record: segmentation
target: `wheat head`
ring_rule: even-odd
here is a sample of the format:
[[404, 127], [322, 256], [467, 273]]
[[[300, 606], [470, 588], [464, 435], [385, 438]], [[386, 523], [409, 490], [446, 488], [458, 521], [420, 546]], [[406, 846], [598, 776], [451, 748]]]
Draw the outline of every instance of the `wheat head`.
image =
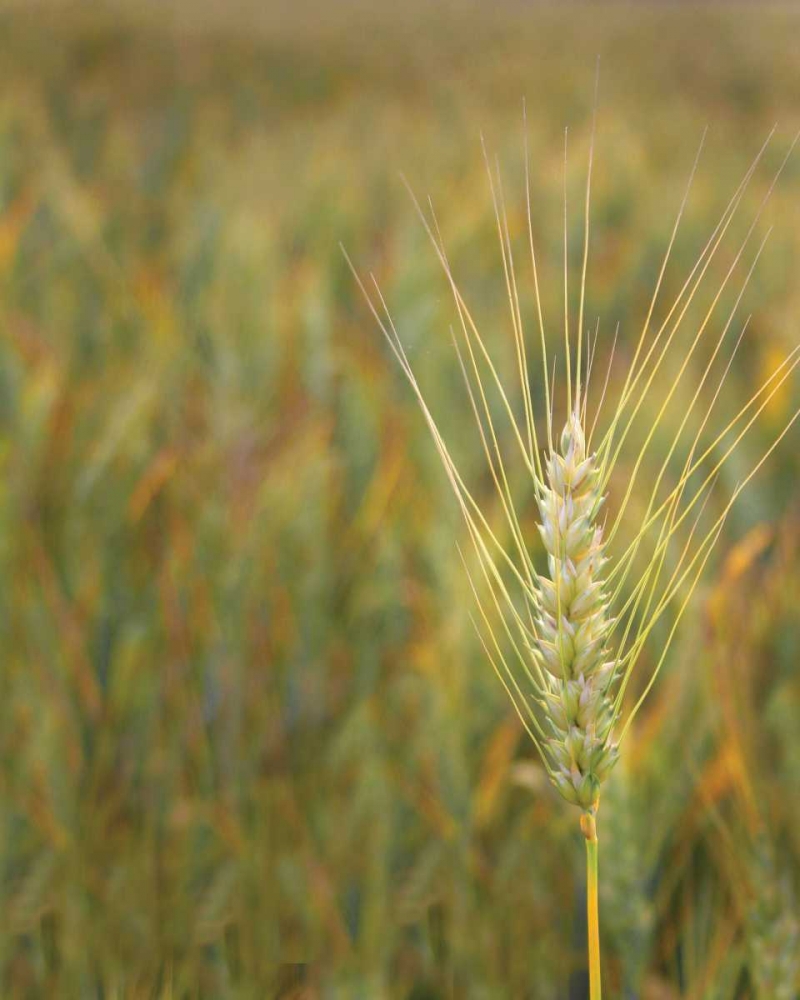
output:
[[586, 454], [585, 434], [577, 413], [571, 414], [560, 437], [560, 448], [551, 452], [546, 464], [546, 480], [538, 500], [541, 522], [538, 528], [547, 554], [548, 574], [538, 576], [538, 600], [534, 610], [535, 642], [530, 654], [539, 658], [546, 669], [546, 720], [552, 732], [542, 743], [550, 762], [552, 780], [565, 799], [588, 810], [597, 805], [600, 785], [619, 755], [612, 737], [614, 708], [610, 693], [616, 665], [608, 656], [606, 640], [611, 624], [602, 576], [604, 562], [602, 530], [597, 521], [602, 502], [598, 470], [593, 456]]
[[[409, 192], [444, 272], [458, 316], [458, 334], [453, 339], [479, 438], [504, 516], [509, 542], [502, 539], [459, 471], [414, 371], [374, 275], [369, 289], [343, 251], [368, 304], [416, 396], [465, 521], [478, 569], [465, 565], [476, 600], [476, 627], [484, 650], [539, 753], [550, 780], [563, 797], [593, 817], [601, 785], [618, 758], [622, 742], [665, 661], [669, 646], [735, 501], [800, 415], [796, 410], [725, 500], [719, 515], [701, 531], [702, 516], [719, 474], [769, 403], [784, 388], [800, 362], [800, 347], [792, 350], [727, 423], [717, 417], [715, 407], [747, 326], [745, 321], [732, 347], [728, 347], [737, 310], [769, 234], [756, 246], [728, 313], [719, 318], [723, 294], [742, 265], [765, 205], [799, 137], [793, 140], [700, 323], [680, 342], [688, 311], [730, 229], [731, 223], [775, 130], [769, 134], [735, 191], [660, 325], [653, 322], [656, 304], [703, 146], [701, 139], [630, 364], [596, 446], [591, 445], [606, 398], [610, 369], [588, 431], [589, 381], [594, 354], [584, 322], [594, 130], [593, 126], [586, 186], [585, 221], [577, 332], [569, 327], [565, 181], [563, 358], [565, 363], [566, 421], [557, 441], [553, 429], [556, 388], [548, 374], [549, 358], [533, 233], [527, 143], [525, 149], [527, 223], [541, 369], [541, 392], [534, 402], [530, 339], [525, 332], [501, 177], [484, 155], [496, 219], [518, 369], [523, 418], [520, 422], [511, 401], [513, 387], [501, 375], [453, 275], [432, 206], [428, 215]], [[663, 397], [637, 454], [606, 536], [598, 520], [612, 473], [641, 412], [663, 384]], [[509, 462], [521, 463], [529, 476], [540, 514], [539, 533], [547, 558], [547, 572], [536, 570], [532, 539], [524, 537], [508, 474]], [[622, 716], [628, 684], [650, 634], [669, 611], [672, 622], [642, 693]], [[653, 441], [671, 407], [678, 425], [667, 452], [654, 456], [657, 471], [636, 519], [629, 508], [646, 456], [653, 458]], [[688, 404], [675, 397], [718, 319], [719, 331]], [[489, 396], [495, 393], [513, 445], [510, 459]], [[671, 461], [683, 455], [682, 472], [672, 483], [667, 476]], [[672, 380], [663, 378], [669, 360], [678, 357], [678, 371]], [[606, 552], [611, 541], [618, 547], [613, 559]], [[535, 414], [543, 403], [545, 428]]]
[[[626, 734], [657, 678], [674, 637], [734, 503], [799, 417], [797, 409], [708, 520], [703, 517], [720, 473], [760, 415], [790, 379], [800, 360], [800, 347], [794, 347], [727, 423], [714, 410], [748, 324], [729, 345], [737, 310], [769, 234], [764, 237], [739, 276], [761, 213], [799, 137], [794, 139], [699, 323], [685, 335], [685, 320], [772, 137], [770, 133], [731, 198], [661, 323], [654, 323], [656, 305], [702, 149], [701, 140], [628, 370], [602, 422], [609, 374], [589, 425], [589, 385], [595, 350], [584, 324], [594, 132], [593, 122], [586, 187], [583, 248], [577, 328], [572, 331], [569, 310], [565, 137], [563, 346], [565, 423], [557, 439], [553, 432], [556, 386], [552, 380], [533, 234], [526, 127], [525, 162], [527, 224], [541, 370], [541, 391], [534, 397], [530, 360], [532, 341], [526, 333], [500, 172], [484, 156], [497, 226], [518, 375], [518, 390], [502, 376], [454, 278], [432, 206], [427, 214], [410, 192], [449, 285], [458, 319], [454, 342], [476, 428], [505, 522], [501, 531], [476, 499], [457, 467], [408, 357], [374, 275], [369, 290], [344, 252], [356, 279], [419, 403], [465, 522], [475, 561], [472, 568], [461, 554], [478, 609], [473, 621], [487, 658], [506, 691], [559, 794], [581, 809], [580, 825], [586, 841], [590, 994], [593, 1000], [601, 999], [596, 818], [601, 785], [618, 759]], [[641, 424], [643, 405], [662, 394], [634, 455], [608, 530], [599, 520], [618, 458]], [[511, 463], [524, 470], [536, 501], [546, 570], [538, 569], [533, 540], [524, 534], [509, 475]], [[630, 680], [650, 635], [668, 617], [649, 677], [632, 705], [625, 704]], [[630, 506], [647, 456], [657, 470], [636, 509]], [[676, 425], [669, 447], [654, 455], [656, 435], [670, 412]], [[676, 391], [688, 382], [698, 361], [700, 372], [688, 403]], [[732, 307], [721, 315], [724, 291], [739, 282]], [[676, 457], [682, 471], [672, 481], [668, 472]]]

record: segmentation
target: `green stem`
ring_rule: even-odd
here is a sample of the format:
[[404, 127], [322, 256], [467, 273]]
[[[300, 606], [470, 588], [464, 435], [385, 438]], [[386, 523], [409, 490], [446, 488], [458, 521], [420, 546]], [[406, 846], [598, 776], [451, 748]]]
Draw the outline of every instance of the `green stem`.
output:
[[585, 813], [581, 818], [581, 825], [586, 841], [587, 863], [587, 911], [590, 1000], [601, 1000], [601, 982], [598, 892], [598, 843], [595, 818], [592, 813]]

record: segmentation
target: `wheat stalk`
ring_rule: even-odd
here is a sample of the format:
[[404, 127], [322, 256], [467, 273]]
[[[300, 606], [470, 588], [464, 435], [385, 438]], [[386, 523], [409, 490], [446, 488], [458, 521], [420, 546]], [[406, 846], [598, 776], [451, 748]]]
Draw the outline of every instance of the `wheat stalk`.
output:
[[[597, 815], [601, 786], [617, 761], [626, 733], [652, 687], [733, 504], [800, 415], [797, 410], [727, 498], [711, 524], [702, 528], [704, 510], [719, 474], [750, 429], [800, 363], [800, 348], [795, 348], [721, 429], [714, 431], [715, 407], [745, 331], [746, 321], [731, 349], [727, 344], [739, 305], [769, 233], [756, 249], [670, 444], [663, 456], [638, 523], [629, 509], [643, 464], [676, 394], [715, 321], [725, 292], [744, 259], [763, 209], [798, 137], [791, 144], [708, 307], [686, 345], [680, 340], [685, 318], [727, 234], [775, 129], [770, 133], [733, 194], [660, 326], [652, 328], [657, 302], [703, 146], [698, 148], [629, 367], [597, 446], [592, 446], [609, 385], [608, 372], [593, 418], [589, 424], [589, 385], [597, 337], [591, 347], [584, 325], [594, 133], [593, 120], [584, 210], [584, 233], [577, 331], [572, 333], [569, 314], [565, 132], [564, 240], [564, 343], [566, 419], [561, 434], [554, 437], [555, 365], [548, 353], [532, 221], [526, 125], [525, 155], [526, 213], [545, 426], [536, 420], [529, 355], [531, 346], [525, 332], [500, 171], [483, 150], [496, 221], [509, 307], [523, 418], [520, 422], [512, 404], [513, 389], [501, 376], [452, 273], [432, 205], [427, 214], [408, 188], [449, 284], [459, 323], [453, 339], [478, 433], [505, 522], [506, 542], [463, 480], [422, 391], [375, 277], [368, 288], [344, 253], [371, 310], [417, 398], [464, 519], [478, 568], [478, 577], [461, 553], [477, 606], [476, 629], [488, 659], [540, 755], [549, 778], [564, 799], [580, 808], [587, 853], [590, 988], [592, 1000], [600, 999], [600, 959], [597, 902]], [[605, 532], [600, 520], [614, 467], [641, 418], [642, 407], [664, 381], [667, 387], [635, 459], [612, 522]], [[539, 534], [546, 557], [546, 571], [539, 571], [512, 494], [508, 455], [501, 442], [510, 435], [513, 461], [525, 469], [539, 510]], [[652, 672], [635, 704], [625, 712], [625, 694], [645, 643], [668, 611], [673, 617]], [[678, 480], [667, 485], [668, 466], [682, 447], [684, 460]], [[681, 358], [673, 381], [663, 378], [668, 358]], [[489, 395], [495, 394], [507, 431], [504, 436]], [[613, 541], [622, 549], [612, 559], [606, 551]]]

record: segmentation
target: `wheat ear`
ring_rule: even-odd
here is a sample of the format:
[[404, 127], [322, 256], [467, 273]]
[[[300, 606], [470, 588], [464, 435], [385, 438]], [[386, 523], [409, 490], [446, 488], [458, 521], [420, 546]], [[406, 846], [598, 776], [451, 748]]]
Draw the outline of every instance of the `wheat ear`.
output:
[[546, 481], [538, 501], [541, 519], [539, 530], [547, 554], [548, 576], [540, 575], [534, 619], [536, 638], [532, 653], [539, 656], [547, 672], [545, 690], [546, 718], [551, 731], [543, 745], [551, 762], [553, 782], [566, 800], [587, 810], [596, 809], [601, 781], [606, 777], [619, 755], [612, 739], [614, 707], [610, 692], [616, 665], [608, 656], [606, 640], [611, 624], [602, 576], [605, 560], [599, 514], [602, 504], [599, 486], [600, 475], [594, 457], [586, 453], [585, 436], [578, 414], [573, 412], [562, 431], [559, 449], [551, 452], [546, 465]]
[[[555, 363], [548, 355], [533, 235], [526, 128], [525, 163], [527, 218], [536, 316], [538, 323], [546, 433], [537, 430], [526, 340], [499, 167], [494, 174], [483, 149], [497, 224], [524, 415], [522, 427], [512, 404], [513, 390], [503, 381], [451, 271], [432, 205], [429, 217], [410, 193], [442, 267], [459, 318], [454, 343], [482, 447], [511, 540], [504, 544], [458, 470], [414, 372], [375, 278], [369, 291], [345, 252], [345, 257], [368, 304], [417, 399], [465, 522], [480, 576], [464, 562], [479, 614], [473, 619], [483, 649], [536, 748], [552, 784], [567, 801], [581, 808], [580, 824], [586, 843], [590, 1000], [600, 1000], [597, 815], [601, 786], [613, 767], [630, 726], [657, 677], [679, 625], [735, 501], [800, 416], [796, 410], [752, 468], [743, 476], [709, 529], [699, 531], [702, 517], [716, 480], [745, 435], [800, 364], [800, 347], [793, 350], [716, 435], [711, 416], [742, 339], [744, 327], [725, 361], [725, 342], [763, 244], [758, 248], [657, 475], [638, 525], [626, 511], [645, 455], [741, 261], [761, 213], [798, 137], [792, 142], [703, 319], [686, 345], [679, 342], [684, 319], [721, 245], [774, 131], [767, 137], [722, 214], [659, 328], [651, 329], [657, 301], [702, 148], [700, 143], [623, 387], [596, 448], [591, 445], [609, 385], [608, 373], [591, 424], [587, 424], [589, 379], [595, 349], [583, 351], [590, 192], [594, 139], [593, 123], [586, 191], [585, 222], [577, 337], [571, 346], [567, 275], [566, 183], [564, 249], [564, 336], [566, 419], [562, 434], [554, 441]], [[667, 358], [679, 361], [636, 459], [618, 511], [605, 536], [600, 516], [614, 466], [648, 395], [656, 391]], [[540, 516], [539, 532], [546, 555], [547, 573], [538, 573], [512, 497], [500, 419], [509, 426], [514, 458], [529, 475]], [[651, 632], [670, 609], [673, 621], [643, 692], [623, 720], [624, 698], [634, 669]], [[716, 376], [718, 383], [692, 437], [682, 440], [704, 389]], [[684, 450], [683, 469], [675, 484], [663, 490], [667, 464], [680, 445]], [[637, 580], [632, 578], [636, 556], [645, 546], [649, 557]], [[623, 551], [612, 560], [606, 548], [623, 531]], [[500, 406], [489, 404], [494, 390]]]

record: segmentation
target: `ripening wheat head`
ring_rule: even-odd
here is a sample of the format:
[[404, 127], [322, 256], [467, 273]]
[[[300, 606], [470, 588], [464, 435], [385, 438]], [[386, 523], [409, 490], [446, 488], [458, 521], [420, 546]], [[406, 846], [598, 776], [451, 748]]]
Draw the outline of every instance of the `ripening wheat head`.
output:
[[[796, 138], [698, 323], [686, 335], [684, 319], [721, 245], [773, 133], [767, 139], [730, 200], [662, 322], [654, 323], [655, 308], [700, 154], [698, 150], [631, 361], [612, 400], [607, 400], [608, 372], [589, 426], [589, 384], [596, 345], [584, 327], [594, 129], [586, 187], [580, 297], [576, 331], [569, 330], [565, 198], [563, 354], [564, 429], [554, 428], [554, 359], [548, 351], [532, 227], [527, 141], [525, 147], [526, 204], [535, 329], [532, 337], [525, 331], [502, 185], [484, 152], [497, 224], [516, 362], [515, 388], [503, 379], [453, 276], [433, 211], [427, 216], [414, 201], [446, 276], [458, 317], [455, 346], [476, 428], [505, 522], [501, 538], [458, 470], [413, 370], [374, 277], [371, 294], [356, 273], [356, 278], [418, 400], [464, 518], [479, 574], [465, 564], [476, 599], [476, 626], [488, 658], [538, 750], [551, 781], [565, 799], [593, 816], [602, 783], [618, 760], [620, 744], [662, 666], [679, 623], [735, 500], [800, 415], [795, 412], [710, 518], [700, 518], [718, 475], [762, 412], [789, 379], [800, 360], [796, 347], [730, 419], [718, 418], [715, 408], [747, 324], [732, 338], [737, 308], [767, 237], [749, 253], [757, 222]], [[643, 691], [623, 716], [623, 697], [646, 640], [666, 614], [668, 623]], [[524, 535], [510, 484], [510, 463], [522, 463], [538, 508], [538, 538]], [[610, 526], [605, 523], [607, 490], [623, 447], [639, 436]], [[658, 432], [671, 405], [680, 409], [669, 447], [657, 454]], [[640, 503], [631, 504], [646, 454], [657, 470]], [[733, 305], [719, 316], [726, 287], [733, 287]], [[674, 393], [694, 377], [688, 404]], [[642, 434], [643, 404], [656, 408]], [[499, 432], [496, 401], [510, 432]], [[676, 459], [682, 472], [676, 477], [668, 472]], [[539, 392], [534, 392], [533, 368], [539, 371]]]

